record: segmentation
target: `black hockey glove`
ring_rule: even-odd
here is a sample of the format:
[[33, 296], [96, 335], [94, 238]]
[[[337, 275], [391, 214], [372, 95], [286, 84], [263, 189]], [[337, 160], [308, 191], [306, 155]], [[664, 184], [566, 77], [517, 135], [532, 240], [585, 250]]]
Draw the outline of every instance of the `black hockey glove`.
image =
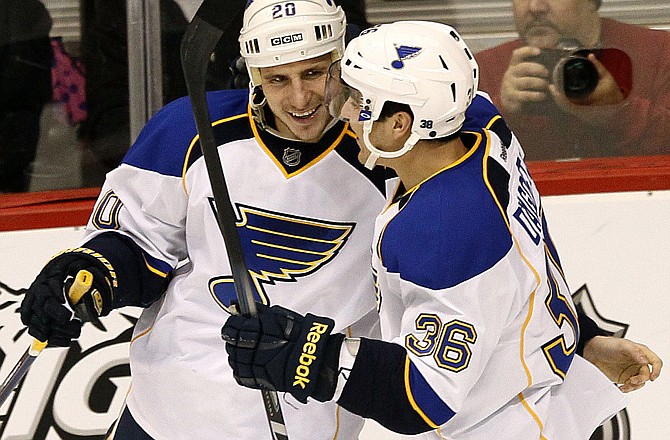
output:
[[[38, 275], [26, 292], [21, 305], [21, 320], [28, 328], [29, 334], [41, 341], [48, 341], [48, 346], [69, 346], [71, 340], [80, 337], [82, 322], [90, 321], [99, 326], [98, 317], [107, 315], [112, 309], [113, 288], [116, 284], [116, 275], [110, 263], [98, 253], [86, 248], [77, 248], [64, 251], [51, 259]], [[88, 271], [92, 276], [91, 283], [80, 298], [67, 299], [71, 287], [81, 270]]]
[[226, 348], [236, 381], [241, 385], [251, 388], [288, 392], [301, 402], [306, 404], [308, 396], [323, 402], [332, 399], [336, 388], [340, 348], [345, 336], [341, 333], [331, 334], [334, 324], [332, 319], [308, 314], [304, 316], [279, 306], [269, 307], [258, 304], [258, 316], [234, 315], [228, 319], [222, 329], [222, 337], [226, 342]]

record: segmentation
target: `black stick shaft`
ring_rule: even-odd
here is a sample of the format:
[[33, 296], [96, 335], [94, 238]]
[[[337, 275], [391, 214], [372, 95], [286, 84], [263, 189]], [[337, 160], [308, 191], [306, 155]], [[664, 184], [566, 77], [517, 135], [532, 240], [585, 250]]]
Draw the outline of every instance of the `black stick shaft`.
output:
[[[256, 316], [257, 311], [254, 299], [254, 288], [246, 264], [236, 225], [236, 216], [232, 206], [212, 128], [206, 97], [206, 76], [209, 59], [225, 29], [235, 17], [236, 8], [244, 9], [244, 0], [205, 0], [189, 25], [182, 41], [181, 49], [182, 65], [188, 92], [191, 102], [196, 125], [199, 135], [199, 140], [206, 166], [216, 206], [218, 225], [224, 239], [233, 277], [235, 289], [241, 312]], [[276, 392], [262, 390], [263, 401], [271, 432], [274, 440], [288, 440], [286, 428]]]

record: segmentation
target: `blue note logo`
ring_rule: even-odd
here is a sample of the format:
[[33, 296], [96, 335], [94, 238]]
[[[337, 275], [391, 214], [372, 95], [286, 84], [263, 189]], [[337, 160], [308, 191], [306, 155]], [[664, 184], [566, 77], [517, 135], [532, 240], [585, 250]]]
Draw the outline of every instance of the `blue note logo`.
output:
[[400, 45], [395, 47], [399, 59], [392, 62], [391, 66], [396, 69], [402, 69], [406, 60], [413, 58], [419, 55], [424, 48], [419, 47]]
[[[346, 243], [354, 229], [354, 223], [340, 223], [295, 216], [238, 204], [236, 208], [238, 217], [237, 226], [246, 264], [256, 291], [256, 299], [266, 304], [270, 302], [264, 287], [281, 282], [295, 282], [299, 278], [312, 274], [331, 261], [339, 252]], [[218, 276], [209, 280], [209, 290], [216, 302], [226, 310], [236, 298], [232, 275]], [[210, 205], [215, 214], [214, 201], [210, 199]]]

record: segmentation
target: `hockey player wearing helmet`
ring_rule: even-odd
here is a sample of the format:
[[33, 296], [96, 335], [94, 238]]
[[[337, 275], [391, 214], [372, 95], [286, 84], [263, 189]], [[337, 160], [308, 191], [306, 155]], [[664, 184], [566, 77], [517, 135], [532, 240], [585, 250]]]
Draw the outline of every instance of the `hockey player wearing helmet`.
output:
[[376, 162], [394, 169], [401, 180], [394, 199], [376, 219], [372, 261], [383, 340], [346, 337], [335, 330], [332, 319], [310, 314], [306, 317], [279, 307], [261, 308], [259, 319], [232, 315], [222, 330], [232, 368], [240, 383], [257, 388], [270, 387], [305, 399], [309, 396], [322, 401], [335, 400], [344, 408], [403, 434], [425, 434], [426, 438], [472, 439], [588, 439], [594, 429], [626, 405], [623, 394], [598, 370], [576, 354], [579, 329], [575, 309], [542, 212], [539, 195], [525, 164], [519, 143], [500, 118], [495, 118], [483, 129], [463, 128], [465, 113], [477, 93], [477, 64], [459, 35], [447, 25], [425, 22], [398, 22], [369, 29], [349, 44], [339, 66], [332, 66], [327, 101], [332, 113], [350, 122], [359, 139], [362, 161], [371, 166]]
[[[362, 140], [362, 151], [370, 151], [369, 157], [364, 162], [368, 168], [372, 168], [379, 158], [399, 158], [412, 149], [418, 141], [440, 139], [451, 136], [458, 132], [465, 122], [465, 112], [473, 100], [478, 85], [478, 67], [470, 51], [456, 32], [446, 33], [443, 25], [424, 21], [419, 25], [408, 22], [405, 26], [414, 26], [424, 32], [411, 37], [412, 41], [425, 40], [422, 47], [405, 45], [400, 42], [384, 46], [384, 52], [372, 52], [365, 45], [369, 37], [352, 41], [346, 57], [341, 63], [334, 63], [331, 70], [332, 81], [328, 90], [333, 98], [329, 102], [330, 109], [335, 116], [348, 120]], [[407, 115], [412, 115], [410, 135], [399, 149], [390, 151], [377, 148], [371, 138], [373, 125], [380, 117], [387, 102], [401, 103], [409, 107]], [[419, 62], [407, 62], [428, 50], [436, 52], [434, 57], [420, 57]], [[352, 103], [361, 106], [354, 108], [359, 112], [352, 118], [341, 114], [342, 110], [349, 112], [353, 110]], [[388, 28], [364, 30], [363, 35], [370, 33], [389, 32]], [[345, 100], [342, 95], [356, 94], [356, 99]], [[434, 41], [427, 33], [432, 27], [435, 32]], [[340, 64], [344, 65], [344, 76], [340, 79]], [[341, 79], [346, 86], [338, 91]], [[347, 104], [343, 110], [337, 106]], [[364, 97], [358, 89], [365, 90]], [[400, 95], [402, 100], [394, 99]], [[442, 90], [447, 93], [435, 93]]]
[[[63, 284], [82, 268], [91, 271], [102, 309], [91, 309], [91, 316], [104, 315], [114, 308], [130, 305], [145, 307], [136, 325], [130, 350], [131, 385], [126, 406], [112, 439], [220, 439], [255, 440], [272, 438], [260, 392], [237, 386], [226, 358], [220, 330], [236, 297], [225, 247], [216, 222], [216, 210], [188, 99], [179, 99], [164, 107], [149, 121], [119, 167], [108, 174], [81, 246], [63, 253], [49, 262], [27, 292], [21, 315], [31, 334], [54, 345], [67, 345], [79, 335], [81, 325], [62, 304]], [[259, 303], [284, 305], [304, 313], [332, 314], [336, 321], [336, 330], [359, 336], [373, 336], [379, 332], [372, 284], [367, 261], [376, 214], [385, 206], [385, 175], [382, 169], [366, 170], [357, 163], [357, 143], [347, 124], [330, 116], [324, 103], [325, 85], [329, 65], [342, 56], [346, 21], [342, 9], [331, 0], [253, 0], [245, 10], [239, 44], [250, 70], [251, 90], [221, 90], [207, 94], [216, 139], [233, 207], [239, 217], [239, 234]], [[357, 438], [365, 420], [340, 408], [335, 402], [302, 404], [288, 394], [279, 397], [288, 436], [292, 440], [352, 440]]]
[[240, 34], [241, 54], [245, 61], [250, 79], [250, 100], [256, 119], [262, 127], [280, 136], [310, 142], [317, 142], [334, 121], [323, 104], [325, 81], [328, 67], [332, 61], [340, 59], [343, 53], [346, 24], [344, 12], [331, 1], [313, 0], [303, 0], [297, 3], [257, 1], [251, 2], [245, 12], [244, 22]]

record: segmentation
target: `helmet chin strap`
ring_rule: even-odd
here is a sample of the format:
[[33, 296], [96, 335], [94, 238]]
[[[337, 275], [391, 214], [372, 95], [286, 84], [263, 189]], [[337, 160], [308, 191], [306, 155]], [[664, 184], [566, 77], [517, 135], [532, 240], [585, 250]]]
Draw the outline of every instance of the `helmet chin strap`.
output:
[[363, 123], [363, 138], [365, 146], [370, 152], [370, 154], [364, 165], [367, 169], [372, 169], [379, 158], [394, 158], [399, 157], [410, 151], [416, 144], [420, 140], [420, 136], [416, 133], [412, 132], [404, 144], [403, 147], [398, 150], [389, 152], [390, 151], [384, 151], [379, 149], [372, 144], [369, 137], [374, 121], [368, 120]]
[[266, 99], [263, 93], [261, 102], [256, 102], [256, 96], [261, 93], [260, 86], [254, 86], [251, 81], [249, 84], [249, 94], [248, 92], [249, 99], [249, 103], [252, 108], [255, 112], [260, 112], [266, 103]]

